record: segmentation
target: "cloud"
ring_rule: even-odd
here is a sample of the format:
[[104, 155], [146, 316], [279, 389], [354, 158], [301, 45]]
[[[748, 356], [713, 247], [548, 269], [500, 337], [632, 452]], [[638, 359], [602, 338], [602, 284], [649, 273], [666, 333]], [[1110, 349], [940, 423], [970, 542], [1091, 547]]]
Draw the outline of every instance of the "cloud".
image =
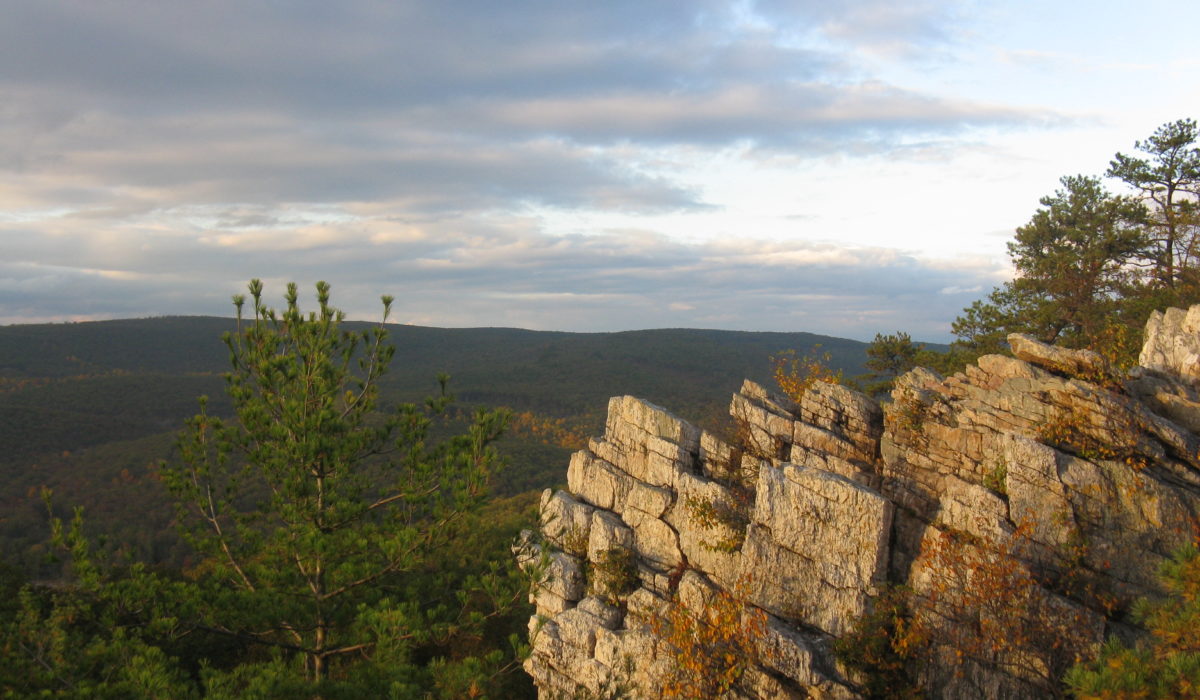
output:
[[[528, 1], [498, 5], [459, 0], [396, 4], [354, 0], [331, 6], [311, 2], [249, 5], [229, 1], [143, 6], [49, 1], [11, 7], [0, 33], [6, 56], [0, 136], [0, 171], [33, 179], [23, 196], [33, 202], [69, 201], [80, 208], [166, 207], [179, 202], [229, 203], [373, 201], [407, 195], [418, 212], [466, 207], [482, 209], [523, 203], [640, 211], [706, 206], [697, 195], [648, 163], [645, 149], [667, 146], [715, 149], [746, 143], [788, 155], [820, 155], [851, 144], [861, 152], [894, 150], [914, 141], [952, 141], [971, 127], [1021, 124], [1046, 118], [1041, 114], [923, 94], [863, 77], [851, 54], [803, 37], [871, 33], [871, 21], [903, 19], [888, 34], [904, 42], [940, 42], [944, 11], [932, 2], [897, 12], [880, 3], [671, 3], [617, 2], [582, 5]], [[747, 6], [766, 19], [748, 22]]]
[[745, 141], [768, 147], [823, 151], [833, 145], [875, 140], [883, 150], [902, 144], [904, 138], [937, 133], [952, 134], [969, 125], [1017, 124], [1048, 117], [1001, 107], [957, 102], [915, 93], [877, 82], [869, 81], [844, 85], [793, 82], [773, 85], [730, 85], [699, 92], [605, 94], [585, 97], [556, 97], [479, 105], [480, 114], [462, 117], [464, 124], [483, 119], [483, 114], [494, 125], [507, 125], [515, 131], [558, 134], [584, 141], [600, 143], [630, 138], [659, 143], [724, 144]]
[[860, 48], [892, 57], [934, 52], [961, 39], [950, 28], [961, 3], [929, 1], [897, 3], [886, 0], [867, 0], [850, 3], [842, 11], [828, 15], [822, 26], [823, 31], [831, 37], [848, 42]]
[[297, 280], [307, 287], [320, 278], [333, 283], [336, 303], [356, 317], [374, 318], [379, 294], [395, 294], [398, 319], [439, 326], [509, 326], [569, 330], [618, 330], [639, 327], [719, 327], [748, 330], [810, 330], [867, 339], [885, 327], [905, 328], [926, 339], [945, 339], [948, 320], [975, 297], [969, 290], [981, 277], [1003, 275], [983, 261], [925, 261], [888, 249], [856, 249], [807, 243], [750, 240], [685, 243], [652, 232], [624, 231], [601, 235], [556, 235], [541, 231], [532, 219], [498, 216], [488, 219], [431, 222], [401, 235], [386, 235], [396, 227], [389, 220], [349, 219], [306, 228], [251, 229], [228, 237], [119, 236], [105, 250], [83, 220], [63, 219], [49, 236], [32, 236], [16, 222], [0, 226], [0, 243], [13, 252], [12, 261], [0, 266], [0, 307], [7, 309], [3, 323], [68, 317], [112, 317], [185, 313], [228, 314], [228, 299], [252, 277], [266, 278], [269, 293], [281, 295], [285, 281]]
[[[84, 3], [50, 0], [8, 7], [0, 31], [4, 63], [0, 107], [0, 305], [4, 321], [227, 311], [227, 298], [249, 278], [334, 282], [340, 305], [369, 318], [379, 293], [394, 293], [407, 317], [441, 325], [512, 325], [583, 330], [673, 325], [819, 330], [871, 337], [881, 322], [937, 335], [966, 300], [960, 292], [997, 273], [986, 265], [940, 266], [894, 250], [746, 238], [685, 242], [636, 222], [619, 229], [592, 226], [587, 215], [690, 218], [727, 207], [695, 171], [721, 154], [808, 166], [830, 154], [851, 158], [881, 153], [917, 160], [941, 157], [977, 130], [1044, 123], [1046, 112], [951, 98], [897, 85], [872, 75], [863, 54], [920, 55], [955, 42], [954, 3], [802, 2], [602, 2], [442, 0], [257, 3]], [[579, 222], [547, 226], [548, 212], [580, 212]]]

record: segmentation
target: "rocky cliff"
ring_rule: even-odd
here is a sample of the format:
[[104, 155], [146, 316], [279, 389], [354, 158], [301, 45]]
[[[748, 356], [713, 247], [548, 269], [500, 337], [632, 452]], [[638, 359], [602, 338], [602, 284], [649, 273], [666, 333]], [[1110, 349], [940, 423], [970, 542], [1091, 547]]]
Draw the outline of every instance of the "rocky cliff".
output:
[[700, 682], [736, 697], [859, 697], [888, 684], [912, 683], [935, 697], [1031, 697], [1055, 693], [1061, 672], [1113, 633], [1130, 639], [1140, 634], [1127, 615], [1134, 599], [1162, 594], [1156, 574], [1165, 557], [1200, 533], [1200, 310], [1158, 313], [1149, 321], [1140, 367], [1119, 375], [1094, 353], [1050, 347], [1019, 334], [1009, 338], [1014, 357], [991, 355], [949, 379], [920, 368], [898, 379], [891, 401], [883, 405], [842, 386], [815, 383], [797, 404], [747, 381], [731, 403], [734, 430], [724, 437], [692, 426], [658, 407], [629, 396], [610, 399], [605, 434], [570, 459], [567, 491], [545, 492], [541, 505], [542, 528], [517, 547], [521, 562], [544, 567], [529, 632], [534, 652], [525, 665], [544, 697], [683, 694]]

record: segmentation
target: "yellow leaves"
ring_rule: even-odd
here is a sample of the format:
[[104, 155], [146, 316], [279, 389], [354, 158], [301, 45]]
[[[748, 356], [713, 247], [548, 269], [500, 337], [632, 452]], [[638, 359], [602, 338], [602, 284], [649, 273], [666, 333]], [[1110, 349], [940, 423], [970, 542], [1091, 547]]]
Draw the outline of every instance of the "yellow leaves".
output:
[[885, 416], [889, 428], [893, 430], [902, 430], [906, 432], [908, 440], [915, 446], [922, 449], [928, 445], [928, 437], [925, 430], [925, 423], [929, 418], [930, 408], [922, 399], [921, 395], [915, 391], [905, 388], [886, 411]]
[[813, 346], [809, 353], [798, 356], [795, 350], [788, 350], [770, 358], [774, 378], [781, 391], [794, 401], [801, 401], [805, 392], [816, 382], [842, 384], [843, 376], [842, 370], [833, 370], [829, 365], [832, 359], [831, 352], [819, 353], [820, 344]]
[[1092, 461], [1121, 461], [1138, 472], [1149, 466], [1149, 459], [1139, 452], [1139, 440], [1145, 428], [1137, 417], [1123, 411], [1110, 416], [1107, 427], [1102, 431], [1092, 424], [1088, 412], [1074, 405], [1059, 411], [1039, 427], [1037, 436], [1040, 441]]
[[868, 697], [893, 698], [921, 698], [920, 691], [908, 674], [908, 665], [927, 644], [919, 625], [914, 625], [909, 615], [910, 589], [900, 586], [887, 586], [873, 602], [868, 612], [854, 623], [852, 630], [834, 642], [834, 651], [840, 661], [861, 675], [863, 694]]
[[1107, 387], [1120, 386], [1120, 374], [1135, 365], [1142, 347], [1142, 339], [1139, 329], [1126, 324], [1111, 321], [1091, 339], [1086, 348], [1097, 353], [1107, 362], [1109, 369], [1094, 376], [1084, 378]]
[[[749, 521], [749, 503], [743, 493], [741, 501], [732, 505], [728, 503], [707, 498], [688, 497], [685, 502], [688, 513], [705, 530], [716, 530], [725, 533], [714, 542], [702, 541], [701, 545], [708, 550], [729, 553], [735, 552], [742, 546]], [[733, 495], [737, 496], [739, 492], [735, 490]]]
[[1032, 523], [1020, 522], [1012, 536], [993, 541], [943, 532], [924, 541], [920, 558], [931, 577], [928, 593], [914, 599], [914, 625], [952, 651], [957, 665], [973, 662], [992, 666], [1036, 682], [1048, 689], [1056, 688], [1059, 676], [1091, 642], [1088, 634], [1089, 620], [1084, 609], [1059, 607], [1017, 555], [1029, 540]]
[[568, 426], [565, 419], [542, 416], [528, 411], [513, 413], [508, 429], [510, 434], [527, 436], [537, 439], [543, 443], [569, 449], [581, 449], [586, 443], [586, 437], [580, 429]]
[[1195, 662], [1196, 654], [1200, 649], [1200, 610], [1187, 601], [1185, 591], [1200, 588], [1200, 580], [1188, 578], [1188, 571], [1200, 558], [1194, 548], [1186, 548], [1176, 552], [1160, 570], [1160, 583], [1172, 594], [1164, 598], [1144, 599], [1135, 607], [1135, 619], [1151, 633], [1131, 649], [1113, 637], [1103, 648], [1098, 660], [1075, 666], [1066, 681], [1077, 697], [1112, 698], [1171, 698], [1200, 697], [1200, 671]]
[[661, 698], [717, 698], [734, 687], [748, 668], [755, 664], [759, 658], [756, 642], [766, 630], [767, 613], [746, 604], [749, 579], [744, 577], [737, 582], [732, 592], [716, 591], [703, 609], [693, 610], [677, 598], [669, 608], [665, 619], [655, 619], [652, 624], [656, 636], [663, 640], [673, 666], [673, 671], [662, 687]]

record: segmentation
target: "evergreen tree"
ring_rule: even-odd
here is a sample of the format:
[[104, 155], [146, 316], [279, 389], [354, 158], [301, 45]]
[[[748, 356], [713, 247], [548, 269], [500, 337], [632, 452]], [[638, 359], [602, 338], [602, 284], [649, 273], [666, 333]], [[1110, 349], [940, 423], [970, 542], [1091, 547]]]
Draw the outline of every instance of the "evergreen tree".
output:
[[1022, 332], [1026, 330], [1021, 320], [1021, 309], [1018, 303], [1019, 297], [1010, 283], [993, 289], [986, 299], [973, 302], [963, 313], [952, 322], [951, 327], [956, 339], [952, 345], [952, 349], [961, 351], [965, 364], [985, 354], [1000, 353], [1007, 351], [1007, 335], [1012, 332]]
[[1011, 285], [1022, 322], [1046, 343], [1061, 341], [1069, 345], [1078, 345], [1098, 335], [1120, 299], [1133, 288], [1136, 278], [1132, 265], [1144, 255], [1146, 243], [1143, 231], [1137, 224], [1141, 221], [1141, 208], [1130, 199], [1109, 194], [1096, 177], [1076, 176], [1062, 178], [1063, 189], [1041, 200], [1043, 207], [1036, 212], [1029, 223], [1017, 229], [1015, 239], [1007, 245], [1018, 274]]
[[[109, 698], [116, 699], [154, 697], [186, 699], [199, 696], [197, 685], [189, 679], [188, 665], [181, 657], [196, 653], [206, 657], [219, 658], [218, 650], [197, 647], [205, 642], [190, 634], [191, 626], [183, 621], [195, 596], [184, 583], [168, 580], [148, 570], [143, 564], [115, 566], [93, 552], [90, 541], [83, 535], [82, 511], [78, 508], [68, 527], [59, 519], [52, 519], [52, 540], [56, 547], [69, 553], [73, 578], [48, 587], [10, 580], [0, 615], [0, 695], [11, 697]], [[49, 490], [42, 493], [49, 506]]]
[[1180, 698], [1200, 696], [1200, 553], [1193, 547], [1178, 552], [1162, 567], [1161, 578], [1170, 595], [1162, 600], [1142, 600], [1134, 609], [1135, 618], [1147, 628], [1149, 635], [1135, 646], [1128, 647], [1115, 638], [1110, 639], [1096, 660], [1076, 665], [1066, 676], [1066, 682], [1076, 697], [1085, 699], [1150, 698]]
[[[200, 607], [206, 628], [271, 651], [269, 669], [284, 661], [297, 677], [320, 688], [344, 681], [349, 665], [389, 683], [405, 683], [402, 670], [414, 648], [454, 631], [456, 598], [428, 584], [425, 562], [455, 534], [454, 523], [483, 502], [490, 477], [500, 463], [491, 444], [508, 421], [505, 413], [479, 410], [467, 432], [436, 444], [429, 441], [432, 418], [447, 407], [446, 377], [441, 377], [442, 394], [421, 407], [409, 404], [377, 412], [377, 385], [394, 354], [382, 327], [359, 332], [340, 329], [343, 314], [329, 306], [329, 285], [317, 283], [318, 311], [304, 315], [298, 307], [296, 285], [289, 285], [281, 314], [263, 304], [261, 282], [250, 283], [253, 318], [242, 319], [244, 296], [235, 297], [240, 331], [225, 336], [233, 367], [226, 380], [236, 416], [229, 422], [203, 412], [190, 421], [180, 443], [180, 460], [162, 467], [163, 479], [178, 500], [188, 539], [205, 558], [199, 569], [208, 592]], [[393, 300], [383, 297], [385, 320]]]
[[[1156, 280], [1160, 288], [1173, 292], [1182, 284], [1194, 289], [1200, 282], [1199, 275], [1200, 255], [1196, 197], [1200, 194], [1200, 133], [1194, 120], [1184, 119], [1162, 125], [1145, 141], [1135, 141], [1135, 148], [1147, 157], [1141, 157], [1116, 153], [1106, 175], [1121, 180], [1141, 194], [1149, 209], [1148, 229], [1153, 248], [1151, 252]], [[1165, 303], [1179, 303], [1176, 299], [1168, 298]]]
[[914, 343], [908, 333], [901, 331], [891, 334], [877, 334], [866, 350], [867, 359], [865, 365], [869, 371], [863, 378], [866, 382], [863, 388], [869, 395], [880, 395], [890, 391], [895, 378], [916, 367], [924, 349], [923, 345]]
[[[197, 554], [184, 578], [163, 577], [140, 564], [114, 566], [93, 555], [78, 513], [69, 529], [55, 519], [55, 541], [70, 554], [73, 581], [52, 588], [27, 585], [0, 620], [0, 694], [70, 697], [347, 697], [474, 697], [504, 684], [498, 675], [515, 667], [522, 648], [514, 638], [496, 640], [497, 631], [512, 629], [512, 611], [529, 589], [502, 547], [503, 562], [481, 560], [479, 510], [500, 460], [491, 444], [506, 426], [507, 413], [479, 410], [460, 435], [447, 420], [446, 377], [440, 377], [443, 393], [420, 406], [407, 404], [385, 410], [378, 405], [377, 386], [394, 354], [382, 327], [359, 332], [342, 329], [343, 314], [329, 305], [329, 285], [317, 284], [318, 310], [305, 315], [299, 308], [295, 284], [288, 287], [285, 309], [279, 313], [263, 304], [261, 282], [250, 283], [253, 317], [243, 318], [244, 297], [235, 297], [239, 329], [225, 337], [233, 366], [226, 379], [234, 416], [227, 420], [200, 410], [180, 436], [177, 459], [158, 470], [177, 502], [180, 525]], [[392, 299], [384, 297], [385, 320]]]
[[1025, 226], [1019, 227], [1008, 249], [1017, 273], [1014, 279], [966, 309], [952, 327], [960, 345], [976, 355], [1002, 350], [1005, 337], [1012, 332], [1026, 332], [1045, 342], [1078, 347], [1099, 336], [1123, 300], [1132, 294], [1138, 285], [1137, 264], [1145, 258], [1147, 241], [1140, 224], [1144, 211], [1136, 201], [1106, 192], [1098, 178], [1083, 176], [1062, 177], [1063, 188], [1041, 200], [1042, 206]]

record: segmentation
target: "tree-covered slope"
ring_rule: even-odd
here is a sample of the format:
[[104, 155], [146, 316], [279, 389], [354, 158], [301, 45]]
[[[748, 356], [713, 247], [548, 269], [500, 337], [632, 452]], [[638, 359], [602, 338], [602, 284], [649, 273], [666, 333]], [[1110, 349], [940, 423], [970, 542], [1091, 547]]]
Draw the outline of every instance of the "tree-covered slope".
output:
[[[5, 485], [0, 501], [0, 556], [32, 565], [38, 558], [29, 548], [45, 538], [46, 516], [37, 491], [44, 485], [54, 489], [58, 506], [85, 505], [90, 528], [141, 547], [149, 558], [175, 559], [175, 547], [154, 533], [168, 528], [171, 516], [150, 465], [171, 455], [173, 436], [197, 410], [197, 396], [209, 395], [211, 411], [228, 414], [222, 374], [228, 369], [228, 351], [219, 338], [236, 326], [232, 319], [204, 317], [167, 317], [70, 324], [0, 326], [0, 478]], [[862, 371], [865, 343], [804, 333], [758, 333], [685, 329], [670, 329], [608, 333], [564, 333], [502, 328], [448, 329], [389, 324], [389, 340], [397, 346], [396, 358], [381, 385], [384, 402], [418, 401], [436, 389], [436, 373], [452, 374], [451, 387], [462, 405], [505, 406], [563, 426], [576, 437], [599, 434], [607, 397], [630, 393], [667, 407], [694, 421], [715, 425], [744, 377], [767, 383], [771, 374], [770, 357], [787, 348], [807, 352], [818, 344], [848, 376]], [[500, 444], [510, 464], [493, 488], [505, 495], [563, 482], [569, 448], [518, 424]], [[347, 323], [351, 329], [369, 324]]]
[[[832, 354], [832, 364], [852, 376], [862, 370], [864, 343], [806, 333], [756, 333], [729, 331], [673, 329], [603, 333], [568, 333], [499, 328], [451, 329], [395, 325], [387, 326], [398, 357], [384, 385], [393, 400], [414, 400], [431, 389], [437, 372], [451, 373], [453, 388], [464, 401], [507, 405], [563, 418], [593, 413], [607, 396], [628, 392], [693, 413], [724, 404], [745, 376], [765, 382], [770, 376], [769, 356], [786, 349], [808, 350], [816, 345]], [[85, 435], [94, 431], [76, 421], [79, 414], [96, 423], [131, 421], [152, 428], [170, 427], [192, 411], [197, 394], [219, 395], [228, 356], [219, 335], [233, 328], [233, 320], [203, 317], [168, 317], [151, 319], [0, 327], [0, 412], [6, 412], [4, 425], [24, 426], [23, 434], [0, 433], [0, 443], [11, 449], [32, 440], [39, 450], [45, 441], [27, 433], [30, 425], [42, 425], [52, 433], [79, 430], [79, 436], [56, 435], [52, 446], [68, 449], [96, 442]], [[117, 439], [133, 437], [123, 431]]]

